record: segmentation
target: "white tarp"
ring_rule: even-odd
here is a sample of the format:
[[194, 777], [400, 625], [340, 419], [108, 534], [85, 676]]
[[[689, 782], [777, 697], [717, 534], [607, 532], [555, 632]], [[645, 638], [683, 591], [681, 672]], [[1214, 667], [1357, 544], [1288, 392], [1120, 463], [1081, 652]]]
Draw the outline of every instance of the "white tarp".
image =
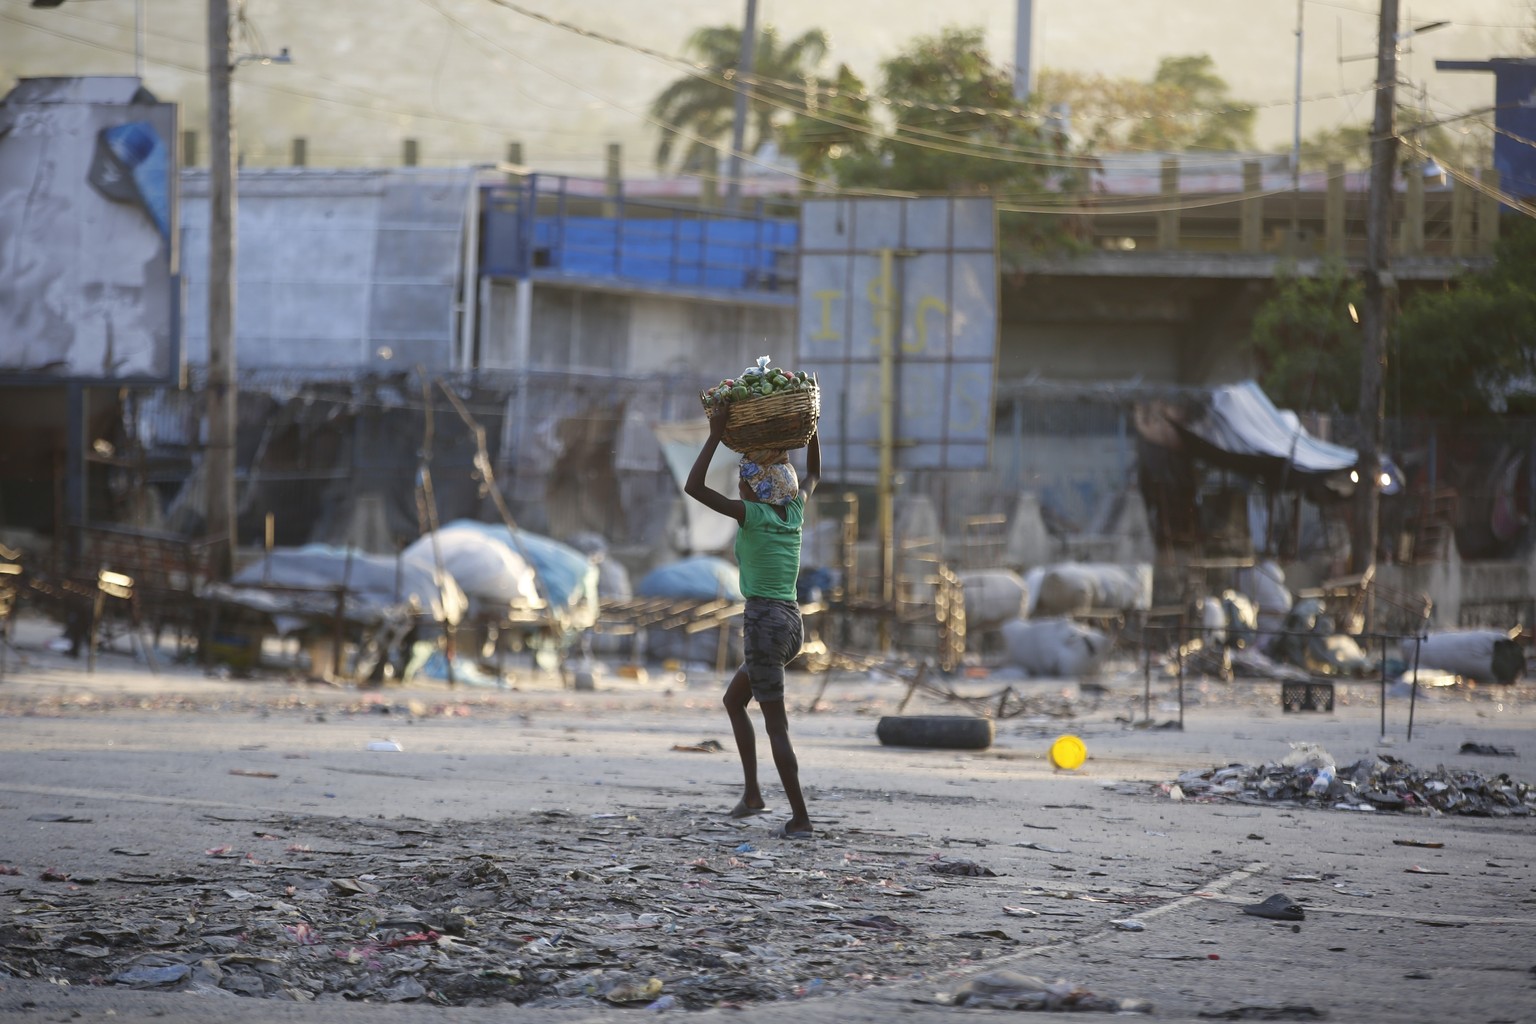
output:
[[[1183, 425], [1184, 429], [1217, 449], [1237, 456], [1273, 459], [1290, 463], [1293, 472], [1305, 475], [1324, 476], [1350, 470], [1359, 462], [1359, 455], [1355, 449], [1318, 439], [1307, 432], [1293, 411], [1278, 409], [1255, 381], [1245, 381], [1213, 389], [1208, 410], [1201, 417]], [[1384, 487], [1384, 493], [1394, 493], [1401, 474], [1385, 459], [1384, 466], [1392, 481]]]
[[1290, 460], [1296, 471], [1323, 474], [1348, 470], [1357, 464], [1359, 456], [1356, 450], [1315, 438], [1306, 431], [1293, 411], [1280, 411], [1254, 381], [1245, 382], [1216, 389], [1212, 396], [1211, 415], [1193, 427], [1204, 439], [1234, 454], [1258, 455]]

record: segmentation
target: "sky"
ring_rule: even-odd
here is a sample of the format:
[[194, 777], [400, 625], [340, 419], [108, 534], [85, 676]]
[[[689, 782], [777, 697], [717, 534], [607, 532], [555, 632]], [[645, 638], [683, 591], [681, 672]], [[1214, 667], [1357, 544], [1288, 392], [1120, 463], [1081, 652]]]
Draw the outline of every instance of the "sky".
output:
[[[744, 0], [247, 0], [236, 51], [257, 56], [289, 48], [292, 65], [241, 64], [235, 75], [235, 117], [244, 161], [249, 165], [288, 163], [293, 137], [306, 138], [310, 165], [379, 166], [399, 162], [403, 139], [415, 138], [425, 164], [493, 163], [506, 158], [510, 142], [521, 142], [524, 162], [538, 170], [599, 175], [608, 143], [620, 143], [627, 176], [653, 175], [657, 127], [645, 116], [650, 100], [680, 73], [677, 66], [639, 51], [680, 54], [695, 28], [742, 21]], [[1033, 66], [1150, 79], [1162, 57], [1206, 52], [1236, 99], [1258, 104], [1257, 140], [1265, 150], [1289, 150], [1296, 107], [1297, 0], [1034, 0]], [[163, 99], [182, 103], [182, 128], [202, 129], [206, 86], [205, 0], [67, 0], [58, 9], [31, 9], [28, 0], [0, 0], [0, 89], [22, 76], [132, 73], [142, 57], [147, 87]], [[758, 20], [787, 37], [818, 27], [831, 36], [830, 64], [845, 63], [877, 88], [880, 63], [918, 37], [951, 26], [983, 28], [995, 63], [1013, 66], [1017, 0], [758, 0]], [[1452, 23], [1407, 40], [1401, 59], [1399, 102], [1420, 103], [1444, 118], [1491, 105], [1492, 75], [1434, 71], [1434, 60], [1519, 56], [1536, 20], [1536, 0], [1404, 0], [1403, 28], [1445, 19]], [[1370, 120], [1377, 5], [1373, 0], [1302, 0], [1302, 134]], [[622, 47], [529, 18], [518, 7], [629, 43]], [[142, 45], [135, 45], [135, 12], [143, 14]]]

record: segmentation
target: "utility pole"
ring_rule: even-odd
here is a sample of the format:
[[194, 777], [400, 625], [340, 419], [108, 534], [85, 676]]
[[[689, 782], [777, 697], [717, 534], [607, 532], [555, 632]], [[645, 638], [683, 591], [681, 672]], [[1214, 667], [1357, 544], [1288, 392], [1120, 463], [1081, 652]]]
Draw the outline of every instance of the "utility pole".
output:
[[1302, 99], [1304, 46], [1303, 25], [1303, 9], [1305, 0], [1297, 0], [1295, 37], [1296, 42], [1294, 89], [1292, 156], [1291, 165], [1291, 243], [1295, 255], [1300, 256], [1299, 206], [1300, 202], [1300, 169], [1302, 126]]
[[1397, 289], [1389, 267], [1393, 189], [1397, 147], [1394, 119], [1397, 60], [1398, 0], [1381, 0], [1367, 221], [1367, 261], [1365, 275], [1359, 409], [1362, 429], [1359, 450], [1356, 522], [1351, 560], [1353, 572], [1364, 573], [1374, 567], [1379, 537], [1380, 452], [1383, 432], [1385, 363]]
[[745, 142], [746, 123], [749, 115], [749, 103], [755, 54], [755, 29], [757, 0], [746, 0], [745, 18], [741, 39], [741, 47], [735, 79], [735, 98], [731, 150], [728, 158], [727, 209], [734, 212], [739, 208], [742, 172], [742, 152]]
[[1014, 99], [1020, 103], [1027, 101], [1032, 91], [1032, 48], [1033, 26], [1033, 0], [1017, 0], [1016, 8], [1015, 63], [1013, 90]]
[[231, 121], [231, 84], [233, 63], [228, 0], [208, 0], [208, 112], [210, 141], [208, 315], [207, 446], [205, 451], [206, 535], [212, 543], [213, 576], [226, 580], [232, 572], [236, 541], [235, 464], [236, 404], [234, 325], [235, 199], [234, 134]]

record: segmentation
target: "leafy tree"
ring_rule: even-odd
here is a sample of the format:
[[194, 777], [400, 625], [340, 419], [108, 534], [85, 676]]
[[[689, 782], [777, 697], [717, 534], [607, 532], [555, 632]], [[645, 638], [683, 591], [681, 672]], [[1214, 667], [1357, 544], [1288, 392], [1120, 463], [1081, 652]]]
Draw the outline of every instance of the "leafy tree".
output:
[[935, 192], [978, 192], [1039, 188], [1055, 158], [1051, 146], [1033, 120], [1010, 115], [1022, 112], [1013, 97], [1011, 75], [992, 62], [985, 49], [982, 30], [951, 27], [934, 36], [919, 37], [906, 50], [883, 62], [882, 93], [900, 101], [892, 106], [893, 125], [860, 158], [845, 161], [839, 171], [840, 184]]
[[[1536, 222], [1507, 215], [1492, 268], [1468, 274], [1444, 288], [1413, 293], [1400, 310], [1389, 345], [1389, 391], [1399, 415], [1476, 416], [1505, 411], [1529, 411], [1536, 403]], [[1364, 287], [1341, 264], [1331, 263], [1314, 277], [1285, 274], [1276, 293], [1260, 310], [1253, 323], [1252, 342], [1263, 388], [1284, 408], [1353, 412], [1358, 404], [1361, 333], [1349, 314], [1349, 306], [1361, 307]]]
[[1536, 396], [1536, 224], [1528, 218], [1506, 215], [1492, 268], [1465, 276], [1448, 289], [1416, 293], [1404, 306], [1397, 324], [1399, 367], [1390, 367], [1394, 394], [1401, 396], [1401, 414], [1472, 415], [1529, 407]]
[[[1064, 136], [1041, 126], [1036, 105], [1020, 105], [1013, 96], [1012, 75], [990, 60], [981, 29], [947, 28], [937, 35], [920, 37], [882, 65], [881, 93], [892, 99], [889, 122], [869, 125], [875, 133], [867, 146], [835, 164], [836, 181], [844, 187], [939, 193], [990, 194], [1002, 200], [1023, 195], [1038, 200], [1043, 194], [1083, 188], [1085, 176], [1067, 152]], [[1000, 259], [1005, 267], [1026, 254], [1081, 246], [1081, 225], [1067, 218], [1003, 210], [999, 214]]]
[[808, 84], [805, 95], [799, 98], [800, 109], [779, 132], [781, 152], [796, 160], [802, 173], [820, 179], [836, 177], [839, 161], [867, 159], [873, 151], [874, 143], [869, 120], [869, 105], [865, 83], [845, 65], [839, 65], [836, 75], [819, 77]]
[[1241, 150], [1254, 148], [1253, 130], [1256, 114], [1255, 108], [1232, 101], [1224, 78], [1215, 72], [1214, 62], [1208, 54], [1163, 58], [1153, 79], [1152, 90], [1167, 96], [1172, 104], [1185, 103], [1191, 116], [1184, 118], [1148, 120], [1131, 132], [1131, 143], [1153, 149]]
[[[734, 88], [691, 73], [667, 86], [651, 104], [651, 115], [663, 125], [655, 156], [657, 168], [665, 170], [679, 154], [681, 170], [709, 171], [718, 166], [718, 153], [728, 153], [732, 133], [736, 93]], [[752, 71], [753, 81], [764, 80], [765, 86], [752, 90], [743, 149], [752, 154], [774, 137], [776, 128], [791, 118], [771, 82], [804, 82], [826, 55], [828, 41], [823, 31], [814, 28], [782, 44], [772, 25], [757, 30]], [[688, 52], [707, 67], [733, 73], [739, 64], [742, 35], [740, 27], [726, 26], [700, 28], [689, 40]]]
[[1169, 152], [1193, 149], [1238, 150], [1254, 148], [1253, 129], [1257, 111], [1230, 98], [1226, 81], [1216, 73], [1213, 59], [1204, 54], [1163, 58], [1151, 82], [1093, 74], [1047, 70], [1039, 78], [1038, 93], [1050, 103], [1066, 105], [1072, 112], [1073, 128], [1085, 150], [1107, 152], [1129, 149], [1146, 149]]
[[[1490, 140], [1484, 137], [1473, 144], [1479, 152], [1470, 158], [1463, 153], [1468, 139], [1453, 132], [1444, 124], [1437, 123], [1433, 115], [1426, 111], [1403, 108], [1398, 111], [1397, 129], [1400, 134], [1411, 135], [1421, 147], [1440, 160], [1463, 164], [1486, 164], [1491, 157]], [[1302, 167], [1320, 169], [1335, 161], [1355, 170], [1369, 167], [1371, 126], [1365, 123], [1357, 125], [1344, 125], [1322, 130], [1303, 140], [1301, 150]], [[1405, 173], [1422, 165], [1423, 158], [1406, 147], [1399, 147], [1399, 164]]]
[[1321, 169], [1333, 163], [1340, 163], [1351, 169], [1362, 169], [1370, 165], [1370, 124], [1342, 125], [1320, 130], [1302, 140], [1300, 155], [1302, 168]]
[[1350, 310], [1358, 311], [1363, 301], [1363, 286], [1342, 263], [1330, 262], [1311, 278], [1288, 270], [1281, 273], [1276, 294], [1262, 306], [1254, 320], [1251, 337], [1262, 387], [1279, 407], [1305, 410], [1352, 411], [1358, 404], [1361, 345], [1361, 329]]

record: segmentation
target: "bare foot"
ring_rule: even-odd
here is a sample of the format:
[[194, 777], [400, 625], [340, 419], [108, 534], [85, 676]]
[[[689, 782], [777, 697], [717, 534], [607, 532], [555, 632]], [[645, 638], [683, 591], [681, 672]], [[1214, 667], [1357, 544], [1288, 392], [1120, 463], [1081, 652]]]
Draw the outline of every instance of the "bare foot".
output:
[[755, 804], [748, 801], [744, 796], [729, 813], [729, 818], [744, 818], [766, 813], [766, 804], [759, 799]]

